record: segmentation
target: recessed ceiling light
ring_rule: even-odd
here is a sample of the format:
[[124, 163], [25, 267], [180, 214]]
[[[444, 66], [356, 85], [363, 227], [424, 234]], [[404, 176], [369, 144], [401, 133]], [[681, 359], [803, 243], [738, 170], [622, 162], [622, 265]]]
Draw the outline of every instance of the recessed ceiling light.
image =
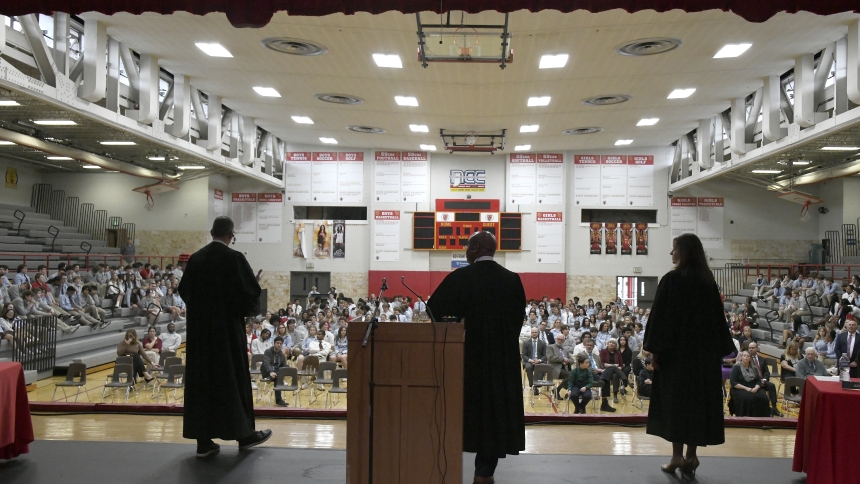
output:
[[225, 58], [233, 57], [231, 53], [219, 43], [196, 43], [195, 45], [200, 49], [206, 54], [213, 57], [227, 57]]
[[860, 147], [848, 146], [830, 146], [826, 147], [822, 147], [821, 150], [826, 151], [853, 151], [860, 150]]
[[527, 106], [546, 106], [550, 103], [551, 97], [549, 96], [544, 96], [540, 97], [531, 97], [528, 99]]
[[537, 132], [539, 128], [539, 125], [522, 125], [519, 130], [521, 133], [530, 132]]
[[[795, 160], [791, 161], [792, 165], [801, 166], [805, 166], [811, 164], [811, 161], [805, 160]], [[787, 165], [787, 161], [779, 161], [776, 163], [783, 165]]]
[[46, 157], [48, 160], [61, 161], [73, 160], [74, 159], [70, 157], [60, 156], [48, 156]]
[[782, 170], [761, 169], [757, 169], [759, 170], [753, 170], [750, 172], [757, 174], [776, 174], [781, 173]]
[[436, 146], [434, 145], [421, 144], [420, 147], [422, 150], [431, 151], [436, 151]]
[[405, 106], [418, 106], [418, 102], [416, 97], [406, 96], [395, 96], [395, 101], [398, 105]]
[[11, 100], [0, 100], [0, 107], [20, 106], [20, 105], [17, 101]]
[[630, 145], [633, 141], [632, 139], [624, 139], [620, 140], [617, 140], [615, 143], [616, 146], [626, 145]]
[[150, 156], [146, 158], [152, 161], [165, 161], [166, 158], [163, 156]]
[[395, 54], [373, 54], [373, 58], [375, 62], [379, 67], [388, 68], [402, 68], [402, 63], [399, 55]]
[[5, 146], [11, 145], [15, 145], [16, 143], [9, 141], [4, 140], [0, 140], [0, 145]]
[[61, 126], [76, 125], [76, 122], [69, 120], [34, 120], [33, 123], [40, 125], [57, 126]]
[[306, 116], [291, 116], [292, 120], [297, 123], [304, 124], [314, 124], [314, 123], [311, 118], [310, 118]]
[[696, 90], [695, 88], [688, 88], [684, 89], [675, 89], [668, 95], [667, 99], [681, 99], [690, 97]]
[[515, 147], [515, 151], [526, 151], [531, 149], [531, 145], [516, 145]]
[[748, 43], [741, 43], [737, 44], [727, 44], [721, 49], [717, 53], [713, 58], [731, 58], [738, 57], [750, 48], [752, 44]]
[[101, 141], [100, 144], [108, 146], [131, 146], [137, 144], [133, 141]]
[[410, 124], [409, 127], [411, 131], [416, 132], [429, 132], [429, 129], [427, 125], [422, 125]]
[[554, 55], [543, 55], [540, 60], [539, 69], [560, 68], [565, 66], [569, 56], [568, 54], [558, 54]]
[[319, 138], [322, 143], [329, 144], [336, 144], [338, 143], [336, 139], [333, 138], [321, 137]]
[[176, 166], [177, 169], [184, 170], [201, 170], [206, 168], [205, 166], [193, 165], [184, 165], [180, 166]]
[[642, 118], [637, 124], [637, 126], [652, 126], [656, 124], [659, 120], [659, 118]]
[[253, 88], [258, 94], [267, 97], [282, 97], [277, 90], [271, 87], [260, 87], [258, 86]]
[[82, 168], [87, 169], [100, 169], [101, 167], [96, 165], [86, 164], [87, 165], [82, 165]]

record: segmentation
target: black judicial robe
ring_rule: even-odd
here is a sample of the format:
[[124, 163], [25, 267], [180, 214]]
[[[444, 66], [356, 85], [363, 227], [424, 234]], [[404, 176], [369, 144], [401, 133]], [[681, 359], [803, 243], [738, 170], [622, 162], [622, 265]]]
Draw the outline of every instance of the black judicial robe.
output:
[[652, 380], [652, 389], [646, 433], [659, 436], [669, 441], [695, 445], [717, 445], [725, 442], [722, 388], [722, 357], [736, 350], [723, 314], [723, 306], [717, 285], [713, 282], [704, 282], [674, 270], [663, 276], [659, 284], [644, 336], [644, 349], [658, 356]]
[[447, 276], [428, 300], [428, 308], [437, 320], [447, 317], [465, 318], [464, 373], [464, 404], [463, 451], [502, 457], [506, 454], [516, 455], [525, 448], [525, 431], [519, 348], [519, 337], [526, 300], [523, 286], [518, 275], [506, 269], [494, 261], [484, 260], [454, 271]]
[[190, 257], [178, 290], [187, 307], [186, 383], [185, 388], [183, 437], [190, 439], [217, 438], [227, 440], [236, 440], [247, 436], [254, 432], [253, 402], [243, 317], [251, 314], [258, 305], [261, 289], [244, 255], [219, 242], [214, 241]]

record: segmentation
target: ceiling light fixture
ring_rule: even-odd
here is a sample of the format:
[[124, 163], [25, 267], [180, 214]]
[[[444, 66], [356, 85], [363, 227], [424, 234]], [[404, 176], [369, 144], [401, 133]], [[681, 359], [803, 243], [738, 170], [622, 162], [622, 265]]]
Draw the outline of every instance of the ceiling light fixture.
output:
[[34, 120], [33, 122], [38, 125], [55, 126], [63, 126], [76, 125], [76, 122], [71, 120], [52, 120]]
[[0, 107], [2, 107], [20, 106], [20, 105], [17, 101], [13, 100], [0, 100]]
[[337, 140], [333, 138], [321, 137], [319, 139], [322, 143], [327, 144], [338, 144]]
[[522, 133], [533, 132], [537, 132], [539, 128], [539, 125], [522, 125], [519, 131]]
[[748, 43], [741, 43], [737, 44], [727, 44], [721, 49], [717, 52], [714, 58], [732, 58], [740, 56], [750, 48], [752, 44]]
[[798, 166], [805, 166], [810, 164], [813, 162], [806, 160], [793, 160], [793, 161], [786, 162], [788, 161], [778, 161], [779, 164], [785, 165], [789, 163], [789, 162], [793, 165]]
[[86, 165], [82, 165], [82, 168], [87, 169], [99, 169], [102, 167], [95, 165], [88, 164]]
[[177, 169], [184, 170], [201, 170], [206, 168], [205, 166], [193, 165], [184, 165], [180, 166], [176, 166]]
[[531, 149], [531, 145], [516, 145], [515, 147], [515, 151], [526, 151]]
[[433, 145], [421, 144], [420, 147], [421, 150], [430, 151], [436, 151], [437, 149], [435, 145]]
[[213, 57], [220, 57], [231, 58], [233, 57], [231, 53], [219, 43], [195, 43], [196, 46], [206, 54]]
[[632, 139], [623, 139], [621, 140], [617, 140], [615, 143], [616, 146], [630, 145], [633, 141]]
[[781, 173], [782, 170], [762, 169], [758, 169], [756, 170], [752, 170], [751, 173], [760, 174], [776, 174]]
[[4, 146], [15, 145], [16, 143], [9, 141], [4, 140], [0, 140], [0, 145]]
[[652, 126], [656, 124], [659, 120], [659, 118], [643, 118], [638, 122], [636, 126]]
[[409, 127], [411, 131], [416, 132], [429, 132], [429, 129], [427, 125], [422, 125], [410, 124]]
[[408, 96], [395, 96], [395, 101], [398, 105], [405, 106], [418, 106], [418, 102], [416, 97]]
[[853, 151], [860, 150], [860, 147], [850, 146], [829, 146], [825, 147], [822, 147], [821, 150], [826, 151]]
[[107, 146], [130, 146], [135, 145], [137, 144], [133, 141], [101, 141], [100, 144]]
[[267, 97], [282, 97], [277, 90], [271, 87], [263, 87], [257, 86], [252, 88], [260, 95]]
[[314, 123], [311, 118], [310, 118], [306, 116], [291, 116], [292, 120], [297, 123], [302, 124], [314, 124]]
[[74, 158], [62, 156], [48, 156], [46, 157], [48, 160], [61, 161], [66, 161], [73, 160]]
[[565, 66], [568, 60], [569, 56], [568, 54], [558, 54], [552, 55], [548, 54], [541, 57], [539, 67], [540, 69], [561, 68]]
[[146, 158], [152, 161], [165, 161], [166, 158], [163, 156], [150, 156]]
[[395, 54], [381, 54], [377, 53], [372, 55], [374, 61], [379, 67], [388, 68], [402, 68], [402, 63], [399, 55]]
[[676, 89], [671, 92], [667, 97], [667, 99], [682, 99], [690, 97], [696, 90], [695, 88], [685, 88], [683, 89]]
[[534, 106], [546, 106], [550, 103], [551, 97], [549, 96], [544, 96], [540, 97], [531, 97], [528, 99], [527, 106], [531, 107]]

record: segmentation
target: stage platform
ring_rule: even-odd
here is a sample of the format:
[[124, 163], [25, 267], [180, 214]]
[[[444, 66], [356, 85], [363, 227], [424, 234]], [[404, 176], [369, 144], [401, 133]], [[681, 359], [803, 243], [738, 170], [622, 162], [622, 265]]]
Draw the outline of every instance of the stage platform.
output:
[[[145, 484], [175, 482], [194, 484], [266, 482], [313, 483], [345, 483], [345, 452], [338, 450], [316, 450], [263, 447], [240, 453], [234, 445], [222, 446], [222, 454], [210, 459], [197, 459], [194, 454], [196, 447], [191, 444], [159, 443], [131, 443], [39, 440], [30, 445], [30, 453], [10, 461], [0, 461], [0, 482], [7, 484], [25, 483], [30, 484], [89, 484], [101, 482], [121, 482], [125, 484]], [[617, 456], [523, 454], [501, 460], [495, 476], [498, 483], [547, 482], [635, 484], [662, 484], [683, 482], [678, 478], [662, 473], [658, 467], [668, 459], [661, 456]], [[791, 459], [769, 458], [703, 457], [695, 482], [702, 484], [734, 484], [748, 481], [753, 469], [755, 484], [799, 484], [805, 481], [805, 475], [791, 472]], [[470, 483], [474, 467], [472, 454], [464, 454], [464, 483]], [[569, 445], [588, 445], [587, 439], [580, 442], [573, 439]]]

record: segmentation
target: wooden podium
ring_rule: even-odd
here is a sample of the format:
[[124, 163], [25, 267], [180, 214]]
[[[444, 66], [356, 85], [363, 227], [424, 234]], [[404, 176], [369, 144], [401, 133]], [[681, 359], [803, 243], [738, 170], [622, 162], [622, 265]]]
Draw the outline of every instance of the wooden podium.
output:
[[[398, 484], [441, 483], [444, 472], [445, 483], [462, 484], [463, 364], [464, 325], [460, 324], [396, 323], [385, 322], [378, 325], [375, 336], [375, 369], [374, 454], [373, 483]], [[370, 373], [371, 344], [361, 348], [368, 322], [352, 322], [348, 330], [349, 347], [347, 425], [347, 484], [368, 484]]]

